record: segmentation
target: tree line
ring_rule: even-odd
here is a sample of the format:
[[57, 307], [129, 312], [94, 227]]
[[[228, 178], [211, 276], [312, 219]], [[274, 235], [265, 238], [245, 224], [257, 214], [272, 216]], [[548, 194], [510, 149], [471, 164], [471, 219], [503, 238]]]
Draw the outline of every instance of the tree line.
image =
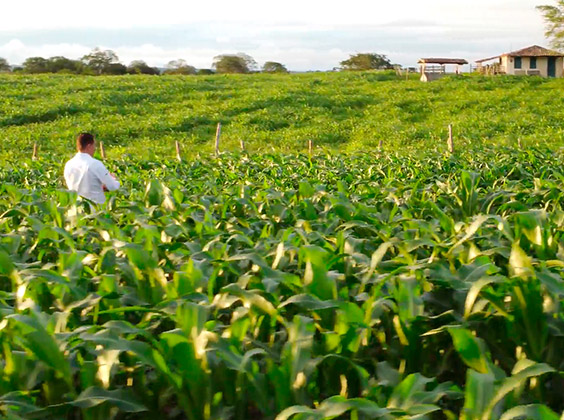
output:
[[[170, 61], [164, 70], [149, 66], [144, 60], [134, 60], [127, 66], [120, 62], [119, 58], [114, 51], [96, 48], [76, 61], [62, 56], [46, 58], [40, 57], [31, 57], [26, 59], [21, 66], [12, 67], [5, 58], [0, 58], [0, 72], [7, 72], [31, 74], [52, 73], [95, 75], [113, 75], [136, 74], [154, 75], [165, 74], [200, 75], [217, 74], [244, 74], [261, 72], [266, 73], [288, 73], [286, 66], [278, 62], [268, 61], [260, 68], [257, 63], [252, 57], [244, 53], [232, 54], [225, 54], [214, 57], [211, 69], [198, 69], [182, 59]], [[386, 56], [373, 53], [360, 53], [351, 55], [349, 59], [342, 61], [335, 70], [355, 70], [392, 69], [394, 66]]]

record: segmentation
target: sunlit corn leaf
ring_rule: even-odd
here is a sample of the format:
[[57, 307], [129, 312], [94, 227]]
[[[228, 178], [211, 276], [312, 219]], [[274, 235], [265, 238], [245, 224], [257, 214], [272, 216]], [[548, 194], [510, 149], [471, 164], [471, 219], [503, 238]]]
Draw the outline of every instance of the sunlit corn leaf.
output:
[[334, 299], [337, 293], [335, 281], [328, 273], [328, 262], [329, 256], [328, 252], [316, 246], [306, 246], [301, 249], [305, 263], [304, 283], [308, 291], [322, 300], [327, 300]]
[[340, 416], [349, 411], [355, 411], [371, 418], [379, 418], [384, 417], [389, 413], [387, 409], [379, 407], [376, 403], [362, 398], [356, 399], [347, 399], [339, 396], [335, 396], [327, 399], [320, 404], [318, 408], [314, 409], [303, 406], [296, 406], [288, 408], [279, 414], [275, 420], [301, 419], [306, 420], [328, 420]]
[[257, 309], [271, 316], [276, 316], [277, 311], [273, 304], [271, 303], [258, 293], [258, 291], [248, 291], [241, 288], [235, 284], [230, 284], [222, 289], [222, 292], [231, 294], [231, 295], [239, 297], [248, 307], [252, 307]]
[[70, 365], [60, 348], [58, 343], [54, 336], [47, 331], [36, 316], [16, 315], [11, 315], [8, 318], [14, 321], [15, 326], [22, 338], [25, 346], [37, 359], [53, 369], [66, 383], [72, 390], [72, 381]]
[[145, 411], [147, 410], [131, 393], [124, 389], [110, 390], [106, 390], [95, 387], [90, 387], [83, 392], [73, 401], [68, 404], [84, 409], [86, 409], [94, 407], [104, 403], [117, 407], [120, 411], [133, 413]]
[[466, 380], [464, 404], [461, 414], [461, 419], [466, 420], [481, 420], [487, 411], [495, 391], [495, 378], [494, 374], [490, 372], [486, 373], [480, 373], [472, 369], [467, 370]]
[[464, 328], [458, 328], [452, 327], [448, 329], [453, 341], [454, 347], [462, 359], [470, 368], [475, 370], [480, 373], [484, 374], [489, 371], [487, 357], [485, 353], [484, 345], [483, 341], [477, 338], [468, 330]]
[[279, 309], [291, 304], [294, 304], [305, 310], [313, 311], [318, 310], [330, 309], [339, 307], [339, 303], [331, 300], [323, 301], [314, 296], [310, 294], [299, 294], [291, 297], [286, 300], [279, 305]]
[[478, 205], [478, 193], [477, 188], [480, 181], [480, 175], [474, 172], [462, 171], [460, 175], [459, 193], [457, 197], [460, 205], [465, 216], [472, 216], [476, 212]]
[[513, 244], [511, 254], [509, 261], [510, 275], [519, 277], [526, 278], [530, 277], [534, 275], [534, 271], [531, 260], [522, 249], [517, 242]]
[[560, 420], [561, 416], [557, 415], [556, 413], [546, 406], [541, 404], [530, 404], [532, 405], [527, 405], [515, 407], [507, 411], [501, 416], [500, 420]]
[[398, 409], [412, 416], [417, 416], [426, 415], [441, 409], [435, 404], [443, 397], [452, 391], [456, 392], [449, 383], [438, 385], [429, 386], [435, 381], [433, 379], [424, 377], [418, 373], [409, 375], [395, 387], [389, 400], [387, 406], [390, 410], [394, 409]]
[[535, 363], [526, 359], [518, 362], [511, 377], [505, 378], [492, 396], [492, 397], [482, 416], [483, 420], [488, 419], [493, 411], [495, 406], [510, 392], [522, 385], [523, 383], [531, 378], [537, 377], [555, 371], [553, 368], [543, 363]]

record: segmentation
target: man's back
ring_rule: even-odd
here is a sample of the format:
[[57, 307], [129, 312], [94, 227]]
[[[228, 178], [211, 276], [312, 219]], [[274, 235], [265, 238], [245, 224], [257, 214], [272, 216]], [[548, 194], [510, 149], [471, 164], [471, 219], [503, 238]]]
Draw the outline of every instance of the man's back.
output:
[[79, 152], [65, 164], [64, 175], [67, 186], [69, 190], [75, 191], [81, 196], [100, 204], [105, 202], [104, 188], [110, 191], [118, 189], [120, 185], [118, 181], [113, 178], [102, 162], [94, 158], [87, 153]]

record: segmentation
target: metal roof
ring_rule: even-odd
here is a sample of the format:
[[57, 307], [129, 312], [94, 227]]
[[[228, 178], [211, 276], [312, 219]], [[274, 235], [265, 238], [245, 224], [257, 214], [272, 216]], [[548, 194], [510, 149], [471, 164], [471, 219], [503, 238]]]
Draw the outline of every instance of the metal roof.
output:
[[558, 57], [564, 57], [564, 54], [562, 53], [544, 48], [537, 45], [532, 46], [515, 51], [483, 59], [477, 60], [474, 62], [479, 63], [488, 61], [499, 58], [504, 56], [517, 57], [551, 57], [549, 56]]
[[418, 63], [423, 64], [456, 64], [461, 65], [468, 64], [468, 63], [465, 59], [447, 58], [421, 58], [418, 62]]
[[491, 57], [478, 60], [474, 61], [477, 63], [480, 63], [489, 61], [500, 57], [502, 56], [499, 55]]

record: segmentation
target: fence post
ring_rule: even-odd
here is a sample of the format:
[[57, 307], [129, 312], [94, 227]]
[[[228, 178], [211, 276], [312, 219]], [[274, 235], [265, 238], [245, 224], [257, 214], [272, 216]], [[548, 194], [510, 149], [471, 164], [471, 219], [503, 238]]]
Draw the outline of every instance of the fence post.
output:
[[218, 156], [219, 154], [219, 146], [221, 131], [221, 123], [220, 121], [217, 125], [215, 143], [215, 155]]
[[245, 143], [243, 139], [240, 139], [240, 146], [242, 151], [244, 152], [245, 150]]
[[37, 160], [38, 156], [38, 149], [36, 141], [33, 146], [33, 149], [32, 160]]
[[310, 156], [312, 155], [313, 151], [313, 142], [312, 140], [308, 140], [308, 151]]
[[448, 139], [447, 143], [448, 145], [448, 149], [451, 154], [454, 153], [454, 146], [452, 130], [452, 124], [449, 124], [448, 127]]
[[100, 154], [102, 159], [105, 160], [106, 158], [104, 146], [104, 144], [102, 140], [100, 143]]
[[380, 152], [381, 151], [383, 146], [383, 141], [384, 140], [380, 139], [378, 144], [378, 148]]
[[182, 161], [181, 154], [180, 143], [177, 141], [175, 141], [176, 157], [178, 161]]

